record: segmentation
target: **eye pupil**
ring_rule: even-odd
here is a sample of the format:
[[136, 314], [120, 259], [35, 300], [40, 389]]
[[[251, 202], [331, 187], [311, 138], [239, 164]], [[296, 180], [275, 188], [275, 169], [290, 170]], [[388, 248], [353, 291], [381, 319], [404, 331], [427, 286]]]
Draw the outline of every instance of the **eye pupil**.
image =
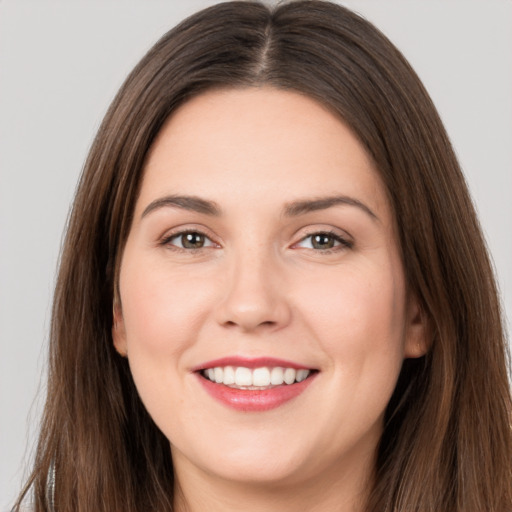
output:
[[334, 239], [331, 235], [325, 234], [317, 234], [312, 237], [312, 246], [317, 249], [326, 249], [333, 248], [335, 243]]
[[205, 241], [205, 236], [199, 233], [187, 233], [182, 236], [182, 244], [184, 248], [203, 248]]

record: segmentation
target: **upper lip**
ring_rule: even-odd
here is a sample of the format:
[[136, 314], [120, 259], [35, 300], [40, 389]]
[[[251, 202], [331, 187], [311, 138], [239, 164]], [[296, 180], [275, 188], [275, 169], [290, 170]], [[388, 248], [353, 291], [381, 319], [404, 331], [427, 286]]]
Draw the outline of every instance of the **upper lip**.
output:
[[277, 367], [313, 370], [309, 365], [287, 360], [271, 357], [257, 357], [255, 358], [239, 356], [228, 356], [202, 363], [192, 368], [192, 371], [200, 371], [210, 368], [230, 366], [251, 368], [252, 369], [264, 367]]

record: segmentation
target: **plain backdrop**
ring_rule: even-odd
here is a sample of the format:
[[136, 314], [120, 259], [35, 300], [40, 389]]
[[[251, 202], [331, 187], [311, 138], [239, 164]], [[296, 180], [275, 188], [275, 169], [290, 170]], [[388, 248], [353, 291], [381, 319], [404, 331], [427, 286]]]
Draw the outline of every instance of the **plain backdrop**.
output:
[[[89, 146], [108, 105], [122, 81], [151, 44], [186, 15], [217, 2], [204, 0], [168, 1], [150, 0], [100, 1], [0, 0], [0, 510], [7, 510], [19, 489], [33, 450], [44, 393], [45, 364], [51, 300], [62, 233], [78, 177]], [[512, 3], [508, 0], [400, 0], [356, 0], [344, 3], [374, 22], [403, 51], [426, 85], [440, 111], [470, 185], [496, 269], [508, 318], [512, 317]]]

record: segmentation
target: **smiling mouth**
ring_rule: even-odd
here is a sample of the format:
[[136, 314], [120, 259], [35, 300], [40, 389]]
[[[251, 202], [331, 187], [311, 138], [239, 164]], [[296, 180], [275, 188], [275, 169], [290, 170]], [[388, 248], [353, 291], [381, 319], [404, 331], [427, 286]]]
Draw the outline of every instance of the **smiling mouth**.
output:
[[218, 366], [210, 368], [204, 369], [200, 371], [201, 376], [213, 383], [222, 384], [232, 389], [247, 390], [262, 390], [271, 389], [275, 387], [285, 385], [289, 386], [303, 381], [310, 377], [314, 371], [309, 369], [298, 369], [287, 367], [261, 367], [253, 369], [241, 366]]
[[259, 357], [255, 358], [239, 356], [229, 356], [205, 363], [192, 369], [203, 389], [218, 402], [236, 411], [245, 412], [263, 412], [277, 408], [289, 402], [300, 403], [308, 402], [298, 401], [320, 373], [318, 369], [304, 367], [302, 364], [272, 357]]

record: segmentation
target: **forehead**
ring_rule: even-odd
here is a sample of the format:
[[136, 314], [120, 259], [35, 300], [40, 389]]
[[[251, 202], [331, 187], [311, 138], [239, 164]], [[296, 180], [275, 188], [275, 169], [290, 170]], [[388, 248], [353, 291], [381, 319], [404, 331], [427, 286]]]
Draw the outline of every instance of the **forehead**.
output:
[[213, 198], [230, 194], [243, 195], [248, 202], [274, 199], [285, 201], [313, 195], [323, 196], [335, 193], [364, 197], [371, 200], [376, 209], [387, 208], [385, 190], [370, 158], [357, 138], [338, 116], [316, 101], [300, 93], [275, 89], [270, 87], [251, 87], [253, 88], [216, 90], [203, 93], [181, 106], [165, 123], [150, 151], [145, 166], [141, 199], [148, 200], [159, 194], [180, 193], [201, 195]]

